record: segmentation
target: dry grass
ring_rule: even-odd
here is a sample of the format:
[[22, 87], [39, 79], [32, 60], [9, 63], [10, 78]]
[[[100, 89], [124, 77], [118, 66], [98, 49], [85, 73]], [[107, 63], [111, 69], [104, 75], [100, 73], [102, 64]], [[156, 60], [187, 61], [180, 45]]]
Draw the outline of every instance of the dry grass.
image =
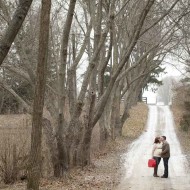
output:
[[142, 103], [139, 103], [131, 109], [130, 112], [129, 111], [130, 116], [125, 123], [122, 132], [123, 136], [135, 138], [139, 136], [145, 128], [147, 120], [148, 112], [148, 106], [146, 104]]
[[182, 147], [183, 153], [186, 155], [189, 162], [190, 164], [190, 130], [188, 130], [182, 126], [180, 124], [183, 118], [183, 115], [188, 113], [187, 109], [186, 111], [185, 102], [187, 101], [188, 103], [189, 99], [189, 85], [178, 85], [174, 90], [174, 95], [172, 109], [175, 123], [176, 131], [178, 137], [180, 141], [180, 143]]
[[180, 143], [182, 147], [184, 154], [186, 154], [187, 158], [190, 164], [190, 130], [185, 130], [184, 126], [182, 126], [180, 125], [182, 120], [183, 120], [183, 115], [188, 113], [185, 107], [185, 102], [188, 101], [189, 101], [189, 94], [188, 96], [189, 90], [189, 86], [181, 86], [177, 88], [176, 87], [175, 91], [172, 108], [175, 123], [176, 131], [177, 135], [180, 141]]
[[[0, 115], [0, 177], [2, 181], [4, 174], [8, 175], [10, 173], [14, 170], [13, 166], [15, 161], [17, 162], [18, 172], [18, 178], [24, 174], [26, 173], [27, 162], [30, 148], [31, 130], [31, 116], [26, 114], [14, 114], [10, 115]], [[42, 154], [43, 156], [43, 162], [42, 168], [43, 166], [43, 171], [42, 175], [46, 177], [52, 175], [52, 168], [50, 158], [49, 150], [47, 146], [46, 145], [45, 139], [44, 137], [42, 142], [43, 144]], [[16, 147], [16, 161], [14, 157], [14, 160], [13, 158], [14, 147]], [[5, 174], [5, 169], [7, 170]]]
[[185, 112], [184, 108], [180, 105], [172, 105], [172, 110], [174, 118], [176, 130], [177, 135], [180, 141], [180, 143], [182, 146], [183, 151], [185, 155], [186, 155], [189, 162], [190, 164], [190, 131], [186, 131], [182, 130], [181, 125], [180, 127], [180, 122], [182, 118], [183, 114], [184, 112], [185, 114]]
[[[52, 178], [48, 179], [42, 178], [41, 183], [40, 190], [99, 190], [111, 190], [118, 186], [124, 171], [123, 164], [121, 161], [121, 155], [127, 151], [127, 147], [132, 141], [131, 139], [122, 137], [123, 138], [117, 138], [116, 141], [109, 142], [105, 147], [104, 151], [100, 152], [97, 158], [93, 160], [92, 164], [90, 166], [86, 167], [82, 170], [79, 167], [71, 171], [71, 178], [67, 179], [68, 180], [62, 179], [56, 179]], [[3, 185], [0, 189], [9, 190], [25, 190], [26, 183], [17, 183], [12, 185], [7, 186]]]
[[[41, 181], [41, 190], [63, 190], [61, 189], [69, 190], [74, 189], [78, 190], [87, 189], [95, 190], [100, 189], [113, 189], [119, 183], [123, 171], [122, 163], [120, 159], [120, 155], [126, 152], [128, 146], [133, 139], [139, 136], [144, 129], [146, 122], [148, 111], [148, 106], [142, 103], [141, 102], [130, 111], [130, 118], [126, 121], [125, 126], [123, 130], [127, 137], [118, 138], [114, 141], [110, 141], [102, 151], [98, 151], [98, 154], [93, 158], [91, 166], [84, 168], [84, 170], [78, 169], [71, 171], [72, 178], [67, 180], [59, 179], [49, 179], [43, 178]], [[10, 128], [14, 125], [16, 129], [18, 125], [21, 127], [27, 124], [23, 121], [25, 116], [21, 120], [19, 116], [13, 115], [15, 116], [8, 117], [4, 116], [3, 121]], [[0, 189], [11, 190], [24, 190], [26, 185], [25, 183], [17, 183], [12, 185], [6, 186], [2, 184], [2, 187], [0, 184]], [[96, 137], [94, 141], [97, 142], [99, 141], [99, 128], [97, 125], [94, 132]], [[8, 118], [11, 123], [7, 122]], [[48, 164], [45, 164], [47, 168], [48, 168]], [[2, 132], [5, 133], [5, 128]], [[95, 148], [98, 148], [96, 143]], [[30, 134], [30, 130], [26, 130], [29, 132]]]
[[30, 120], [27, 115], [21, 114], [23, 115], [0, 115], [0, 124], [1, 122], [0, 129], [0, 176], [4, 183], [12, 183], [17, 180], [17, 178], [25, 173], [26, 169], [27, 158], [30, 142], [30, 131], [28, 128], [30, 124]]

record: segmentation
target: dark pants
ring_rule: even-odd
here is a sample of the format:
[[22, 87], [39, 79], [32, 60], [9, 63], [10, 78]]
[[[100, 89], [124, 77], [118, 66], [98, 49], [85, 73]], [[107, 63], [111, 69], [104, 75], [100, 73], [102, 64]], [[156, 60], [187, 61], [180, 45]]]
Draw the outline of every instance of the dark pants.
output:
[[159, 164], [161, 160], [161, 157], [155, 157], [155, 156], [152, 158], [156, 160], [156, 167], [154, 167], [154, 175], [157, 175], [158, 167]]
[[169, 157], [165, 157], [167, 158], [163, 158], [164, 166], [164, 176], [163, 174], [164, 177], [168, 177], [168, 165]]

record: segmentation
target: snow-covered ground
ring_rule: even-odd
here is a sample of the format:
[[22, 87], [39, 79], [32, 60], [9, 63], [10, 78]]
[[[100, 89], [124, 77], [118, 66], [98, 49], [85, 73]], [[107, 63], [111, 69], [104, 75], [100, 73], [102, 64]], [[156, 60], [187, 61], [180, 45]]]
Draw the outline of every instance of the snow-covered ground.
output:
[[[125, 160], [125, 165], [126, 171], [125, 175], [120, 184], [117, 190], [125, 190], [129, 189], [138, 190], [184, 190], [190, 189], [190, 178], [188, 174], [188, 170], [187, 161], [181, 150], [180, 144], [176, 135], [174, 128], [173, 117], [171, 112], [168, 106], [158, 106], [149, 106], [149, 117], [147, 123], [147, 130], [135, 141], [131, 145], [129, 151], [125, 154], [123, 156]], [[157, 178], [153, 178], [153, 169], [147, 166], [148, 159], [151, 158], [151, 154], [153, 143], [155, 136], [160, 136], [165, 135], [170, 145], [171, 151], [171, 157], [169, 161], [169, 179]], [[164, 171], [163, 162], [162, 160], [159, 165], [158, 174], [163, 176], [163, 169]]]

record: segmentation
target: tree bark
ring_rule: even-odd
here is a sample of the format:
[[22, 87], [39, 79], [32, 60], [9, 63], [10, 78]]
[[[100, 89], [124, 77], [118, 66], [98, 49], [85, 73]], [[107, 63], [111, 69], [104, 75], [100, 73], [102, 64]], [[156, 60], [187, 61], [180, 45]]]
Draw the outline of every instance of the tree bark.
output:
[[66, 20], [63, 31], [62, 41], [61, 50], [61, 61], [59, 69], [59, 80], [58, 78], [59, 83], [58, 86], [59, 84], [58, 90], [59, 88], [59, 95], [58, 99], [59, 105], [58, 107], [59, 111], [58, 121], [57, 134], [56, 133], [57, 139], [58, 150], [59, 160], [59, 165], [60, 171], [58, 174], [61, 176], [63, 174], [63, 170], [65, 170], [68, 163], [68, 157], [66, 149], [66, 141], [64, 137], [63, 136], [64, 126], [66, 126], [66, 123], [64, 115], [64, 111], [66, 92], [66, 73], [67, 57], [68, 45], [69, 41], [69, 37], [71, 29], [76, 2], [76, 0], [70, 0], [69, 7]]
[[51, 0], [42, 0], [41, 17], [40, 26], [39, 47], [37, 74], [34, 100], [33, 109], [32, 127], [31, 140], [31, 148], [29, 161], [28, 172], [28, 178], [27, 189], [34, 190], [39, 190], [40, 177], [41, 165], [42, 157], [41, 159], [42, 129], [42, 119], [44, 102], [45, 86], [46, 83], [47, 65], [48, 50], [49, 32], [50, 16], [51, 4]]
[[80, 138], [80, 143], [78, 147], [79, 152], [78, 150], [77, 159], [78, 163], [82, 165], [82, 167], [86, 166], [86, 165], [90, 164], [90, 149], [91, 139], [93, 127], [92, 122], [93, 112], [95, 105], [96, 96], [95, 93], [92, 93], [90, 97], [89, 95], [89, 105], [87, 110], [87, 114], [85, 115], [84, 122], [84, 130], [82, 136], [81, 140]]
[[6, 30], [4, 35], [3, 36], [0, 41], [0, 65], [2, 64], [5, 58], [9, 51], [12, 44], [13, 43], [16, 36], [17, 35], [28, 12], [32, 2], [32, 0], [20, 0], [19, 3], [19, 4], [15, 12], [11, 21], [10, 21], [8, 26]]

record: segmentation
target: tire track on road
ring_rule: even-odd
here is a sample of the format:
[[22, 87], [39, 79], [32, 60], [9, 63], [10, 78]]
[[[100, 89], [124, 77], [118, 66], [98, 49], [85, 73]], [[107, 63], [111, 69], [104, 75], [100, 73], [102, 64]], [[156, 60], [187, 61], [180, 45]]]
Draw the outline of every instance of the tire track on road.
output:
[[[147, 124], [147, 132], [145, 132], [135, 141], [131, 144], [128, 152], [123, 155], [125, 162], [125, 167], [126, 171], [125, 175], [117, 189], [118, 190], [172, 190], [186, 190], [190, 189], [190, 179], [188, 173], [186, 169], [187, 165], [187, 161], [182, 153], [181, 149], [180, 144], [176, 135], [174, 127], [173, 117], [169, 107], [167, 106], [149, 106], [149, 114]], [[147, 162], [150, 157], [151, 159], [151, 154], [153, 141], [155, 136], [165, 135], [171, 147], [171, 157], [169, 161], [169, 179], [155, 178], [152, 176], [153, 172], [153, 169], [147, 167]], [[163, 166], [163, 161], [160, 162], [159, 169], [159, 174], [163, 174], [164, 167]]]

